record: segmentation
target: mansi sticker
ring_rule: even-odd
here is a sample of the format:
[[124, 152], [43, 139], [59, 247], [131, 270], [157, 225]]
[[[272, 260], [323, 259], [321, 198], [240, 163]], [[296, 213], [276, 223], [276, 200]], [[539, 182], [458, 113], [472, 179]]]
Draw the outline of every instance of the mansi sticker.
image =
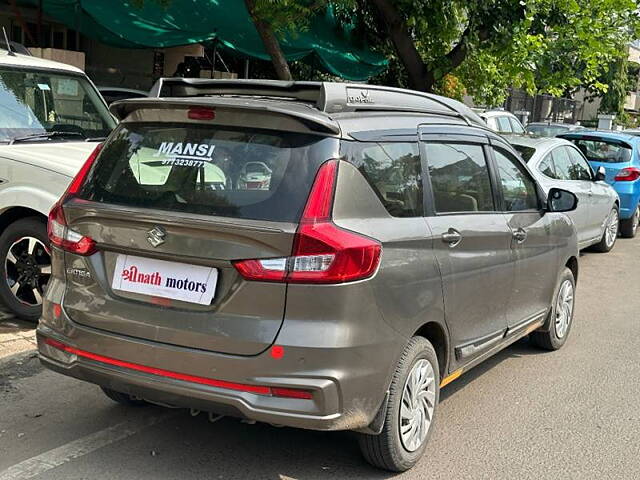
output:
[[172, 299], [205, 305], [209, 305], [214, 297], [218, 274], [217, 269], [213, 268], [191, 265], [120, 254], [117, 258], [112, 284], [112, 289], [117, 290]]
[[153, 157], [161, 157], [163, 165], [189, 166], [202, 167], [204, 164], [212, 161], [215, 145], [197, 143], [167, 142], [162, 142]]

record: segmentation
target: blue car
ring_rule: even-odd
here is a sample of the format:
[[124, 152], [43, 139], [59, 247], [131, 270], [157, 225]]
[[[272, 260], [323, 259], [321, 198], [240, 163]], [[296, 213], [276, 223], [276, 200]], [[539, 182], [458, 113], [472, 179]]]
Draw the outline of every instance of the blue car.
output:
[[623, 237], [631, 238], [636, 235], [640, 214], [640, 136], [627, 134], [623, 132], [599, 131], [586, 131], [584, 132], [567, 133], [558, 136], [571, 141], [579, 148], [589, 161], [595, 172], [602, 166], [606, 174], [605, 179], [616, 191], [620, 198], [620, 232]]

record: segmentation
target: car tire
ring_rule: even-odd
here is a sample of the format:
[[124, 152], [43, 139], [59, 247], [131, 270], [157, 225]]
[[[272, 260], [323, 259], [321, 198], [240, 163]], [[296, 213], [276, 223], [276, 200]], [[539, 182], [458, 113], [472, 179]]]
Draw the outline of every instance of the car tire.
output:
[[640, 218], [640, 206], [638, 206], [632, 217], [628, 219], [624, 219], [620, 221], [620, 232], [622, 237], [627, 238], [634, 238], [636, 235]]
[[[38, 217], [30, 217], [16, 221], [5, 228], [0, 237], [0, 300], [4, 306], [19, 318], [36, 323], [39, 319], [42, 311], [42, 298], [51, 274], [51, 260], [47, 235], [46, 223]], [[18, 285], [17, 292], [11, 289]]]
[[115, 402], [125, 406], [136, 407], [141, 407], [148, 406], [149, 403], [141, 399], [136, 398], [124, 393], [113, 390], [105, 387], [101, 387], [102, 390], [107, 397]]
[[[385, 421], [381, 433], [374, 435], [361, 433], [358, 438], [361, 451], [367, 462], [376, 467], [395, 472], [406, 471], [415, 465], [424, 453], [433, 429], [439, 396], [440, 379], [437, 355], [431, 343], [423, 337], [413, 337], [407, 345], [399, 361], [390, 386]], [[421, 397], [411, 396], [410, 379], [424, 378], [428, 380], [420, 383], [421, 388], [416, 389]], [[407, 418], [401, 419], [402, 412], [411, 413], [416, 425], [422, 425], [422, 430], [413, 429]], [[424, 433], [424, 421], [428, 421], [426, 416], [430, 416]], [[417, 432], [417, 438], [410, 438], [413, 432]], [[403, 411], [402, 407], [403, 403], [407, 406]], [[402, 428], [405, 433], [400, 433]]]
[[618, 232], [620, 228], [619, 212], [617, 207], [613, 207], [606, 220], [605, 228], [601, 239], [597, 244], [593, 245], [592, 249], [598, 252], [605, 253], [611, 251], [615, 244]]
[[[530, 340], [533, 345], [546, 350], [554, 351], [559, 349], [565, 344], [573, 323], [573, 317], [575, 308], [575, 279], [573, 273], [569, 268], [565, 268], [559, 280], [554, 293], [553, 302], [549, 314], [548, 329], [545, 331], [535, 331], [530, 334]], [[570, 295], [570, 303], [567, 302]]]

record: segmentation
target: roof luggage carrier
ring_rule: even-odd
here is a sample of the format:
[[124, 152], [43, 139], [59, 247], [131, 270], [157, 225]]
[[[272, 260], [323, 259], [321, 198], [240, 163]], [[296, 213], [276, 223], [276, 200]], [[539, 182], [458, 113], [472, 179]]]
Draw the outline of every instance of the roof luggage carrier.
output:
[[362, 111], [395, 111], [425, 113], [449, 116], [463, 119], [467, 124], [485, 126], [484, 121], [467, 106], [458, 101], [436, 95], [410, 90], [374, 85], [327, 82], [288, 81], [268, 80], [248, 80], [169, 78], [160, 78], [150, 91], [149, 97], [194, 97], [203, 96], [246, 97], [258, 97], [307, 103], [322, 112], [329, 114]]

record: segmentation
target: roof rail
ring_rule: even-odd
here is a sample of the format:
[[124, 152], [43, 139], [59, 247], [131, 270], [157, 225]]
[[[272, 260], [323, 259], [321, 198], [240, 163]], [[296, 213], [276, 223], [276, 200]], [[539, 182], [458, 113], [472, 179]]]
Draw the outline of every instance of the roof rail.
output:
[[149, 96], [154, 97], [228, 96], [248, 96], [274, 98], [308, 103], [323, 112], [330, 114], [360, 111], [399, 111], [437, 114], [461, 118], [468, 124], [485, 126], [485, 122], [467, 106], [455, 100], [440, 96], [416, 91], [375, 85], [328, 82], [282, 81], [273, 80], [160, 78], [151, 90]]

